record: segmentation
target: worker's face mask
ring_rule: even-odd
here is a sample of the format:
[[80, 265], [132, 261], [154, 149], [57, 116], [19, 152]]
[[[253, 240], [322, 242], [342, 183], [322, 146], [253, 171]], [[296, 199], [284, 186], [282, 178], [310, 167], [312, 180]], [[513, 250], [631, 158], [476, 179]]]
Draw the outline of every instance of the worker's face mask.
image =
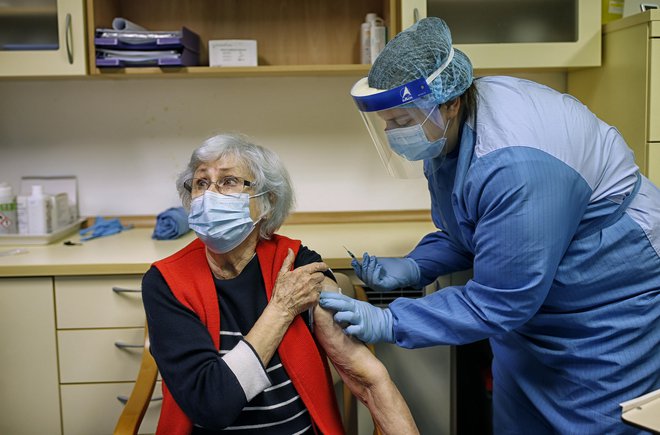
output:
[[[429, 117], [427, 117], [423, 122], [412, 126], [392, 129], [385, 132], [390, 146], [394, 152], [410, 161], [414, 161], [431, 159], [441, 155], [445, 148], [447, 140], [446, 135], [451, 119], [444, 128], [442, 137], [434, 141], [430, 141], [427, 137], [425, 132], [423, 126]], [[438, 117], [443, 125], [444, 123], [441, 116], [438, 112]], [[429, 116], [433, 113], [432, 111]]]
[[190, 227], [211, 251], [222, 254], [229, 252], [245, 240], [253, 230], [261, 218], [254, 222], [250, 215], [250, 198], [261, 196], [267, 192], [252, 196], [245, 193], [230, 195], [225, 195], [208, 190], [204, 194], [192, 200], [188, 220]]

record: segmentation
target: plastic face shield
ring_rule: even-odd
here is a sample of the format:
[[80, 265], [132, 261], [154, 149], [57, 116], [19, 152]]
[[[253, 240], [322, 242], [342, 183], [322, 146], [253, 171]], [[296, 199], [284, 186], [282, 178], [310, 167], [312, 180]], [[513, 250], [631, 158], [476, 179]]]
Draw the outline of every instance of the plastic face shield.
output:
[[418, 178], [423, 176], [422, 161], [410, 161], [397, 154], [390, 148], [386, 131], [392, 129], [422, 124], [436, 105], [431, 102], [431, 92], [425, 79], [419, 79], [389, 90], [383, 91], [369, 88], [366, 77], [356, 83], [351, 90], [351, 94], [358, 108], [383, 163], [390, 174], [397, 178]]
[[367, 77], [360, 79], [351, 90], [351, 95], [358, 108], [383, 163], [391, 175], [398, 178], [417, 178], [423, 176], [423, 161], [410, 161], [395, 153], [390, 147], [386, 131], [397, 128], [410, 127], [417, 124], [422, 125], [428, 141], [434, 141], [438, 139], [444, 134], [445, 124], [439, 112], [439, 105], [434, 99], [429, 84], [446, 68], [453, 56], [453, 48], [450, 55], [440, 68], [427, 78], [420, 78], [391, 89], [383, 90], [369, 87]]

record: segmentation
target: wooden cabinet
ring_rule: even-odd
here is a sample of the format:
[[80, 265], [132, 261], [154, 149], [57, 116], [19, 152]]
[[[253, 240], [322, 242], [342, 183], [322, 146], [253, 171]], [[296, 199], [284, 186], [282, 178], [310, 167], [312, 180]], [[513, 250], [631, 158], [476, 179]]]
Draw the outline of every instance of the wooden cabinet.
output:
[[[131, 395], [132, 383], [138, 372], [143, 348], [145, 316], [141, 298], [141, 275], [109, 275], [81, 277], [55, 277], [55, 310], [57, 314], [57, 332], [59, 375], [62, 400], [62, 422], [64, 435], [71, 435], [97, 433], [111, 433], [122, 409], [123, 404], [118, 397]], [[140, 433], [154, 433], [160, 411], [160, 401], [155, 401], [149, 409], [140, 429]], [[156, 388], [153, 396], [161, 396], [160, 388]]]
[[0, 76], [77, 76], [86, 74], [86, 58], [84, 4], [82, 0], [39, 0], [28, 2], [17, 0], [8, 0], [0, 4]]
[[642, 172], [657, 185], [660, 185], [660, 11], [652, 10], [609, 23], [603, 28], [603, 64], [601, 68], [573, 71], [568, 74], [568, 92], [577, 97], [602, 119], [619, 130], [634, 153], [636, 162]]
[[596, 0], [545, 0], [533, 1], [449, 0], [401, 0], [401, 29], [407, 28], [417, 20], [429, 16], [438, 16], [447, 22], [452, 32], [453, 43], [471, 59], [475, 70], [501, 70], [551, 68], [565, 69], [601, 65], [601, 2]]
[[55, 323], [54, 311], [53, 282], [52, 278], [0, 278], [0, 433], [16, 435], [25, 434], [61, 434], [56, 345], [54, 333]]
[[[168, 76], [179, 74], [234, 76], [311, 74], [318, 75], [367, 73], [369, 65], [360, 65], [359, 45], [360, 26], [368, 12], [375, 12], [385, 19], [391, 36], [396, 33], [396, 0], [309, 0], [298, 2], [278, 0], [200, 0], [193, 2], [182, 0], [87, 0], [88, 24], [89, 68], [92, 75], [101, 74], [116, 77], [122, 75], [164, 74]], [[252, 39], [257, 41], [258, 67], [238, 67], [224, 68], [203, 66], [175, 68], [149, 68], [99, 69], [95, 67], [94, 32], [96, 28], [110, 28], [114, 17], [123, 17], [150, 30], [178, 30], [184, 25], [199, 35], [201, 44], [200, 65], [208, 65], [208, 41], [220, 39]]]

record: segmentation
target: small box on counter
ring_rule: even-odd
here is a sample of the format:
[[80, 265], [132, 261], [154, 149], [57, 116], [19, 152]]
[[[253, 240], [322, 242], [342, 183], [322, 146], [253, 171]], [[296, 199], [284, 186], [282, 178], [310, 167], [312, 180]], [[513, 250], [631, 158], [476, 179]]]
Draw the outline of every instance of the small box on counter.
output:
[[38, 245], [49, 244], [77, 231], [83, 221], [79, 218], [77, 180], [75, 176], [26, 176], [21, 178], [18, 194], [15, 198], [16, 220], [16, 232], [0, 232], [0, 245]]
[[257, 66], [257, 40], [210, 40], [208, 44], [209, 54], [209, 66], [214, 67], [242, 67]]

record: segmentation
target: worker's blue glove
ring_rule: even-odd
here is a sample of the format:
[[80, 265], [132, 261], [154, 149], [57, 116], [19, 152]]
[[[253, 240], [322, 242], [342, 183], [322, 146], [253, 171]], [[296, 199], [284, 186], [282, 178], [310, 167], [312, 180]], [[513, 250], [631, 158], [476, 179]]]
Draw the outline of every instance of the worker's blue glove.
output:
[[350, 262], [357, 275], [368, 287], [378, 291], [389, 291], [396, 288], [406, 287], [410, 286], [417, 287], [420, 280], [420, 272], [419, 267], [413, 259], [409, 258], [394, 258], [370, 256], [366, 251], [363, 255], [363, 260], [361, 264], [355, 259]]
[[335, 311], [334, 320], [344, 328], [345, 334], [353, 336], [366, 343], [386, 342], [390, 343], [394, 343], [393, 320], [391, 312], [388, 308], [383, 309], [376, 307], [366, 302], [359, 301], [338, 293], [332, 292], [321, 292], [320, 297], [320, 302], [321, 307]]

